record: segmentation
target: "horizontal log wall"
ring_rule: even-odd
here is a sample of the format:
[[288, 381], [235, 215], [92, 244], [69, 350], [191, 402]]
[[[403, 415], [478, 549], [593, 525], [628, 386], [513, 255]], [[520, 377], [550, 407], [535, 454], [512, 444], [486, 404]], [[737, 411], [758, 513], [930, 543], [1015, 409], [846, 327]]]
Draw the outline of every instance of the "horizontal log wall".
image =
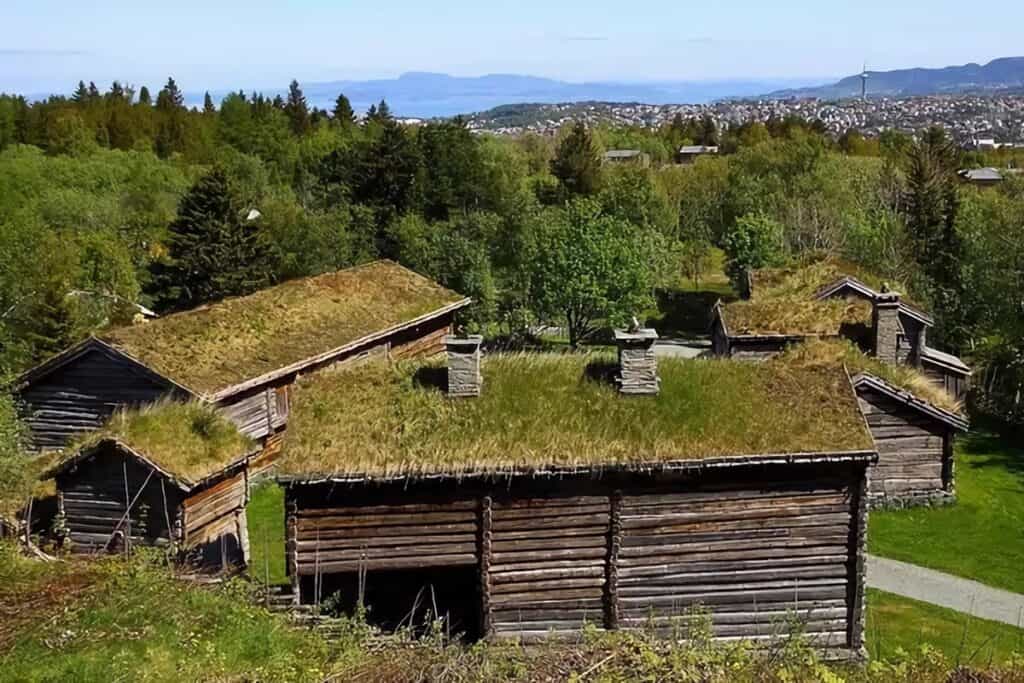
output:
[[590, 497], [495, 501], [492, 510], [489, 575], [490, 625], [495, 635], [526, 638], [575, 635], [586, 622], [602, 626], [605, 622], [604, 592], [610, 518], [608, 497]]
[[403, 569], [439, 566], [477, 565], [478, 517], [478, 501], [462, 501], [443, 505], [423, 504], [301, 509], [294, 513], [294, 537], [289, 548], [290, 564], [298, 575], [357, 571], [362, 567], [368, 570]]
[[758, 492], [730, 490], [656, 495], [625, 495], [621, 511], [622, 537], [617, 566], [618, 620], [621, 628], [652, 628], [667, 635], [683, 633], [687, 618], [699, 607], [708, 609], [715, 637], [767, 638], [787, 634], [787, 619], [798, 617], [818, 647], [845, 647], [848, 639], [850, 537], [853, 520], [853, 501], [848, 487], [791, 485]]
[[[163, 480], [161, 475], [133, 459], [116, 452], [110, 453], [104, 452], [84, 461], [71, 470], [60, 475], [57, 480], [64, 526], [74, 549], [86, 551], [107, 546], [112, 534], [120, 529], [123, 533], [130, 528], [132, 543], [148, 545], [164, 545], [170, 543], [174, 521], [181, 498], [180, 490], [174, 485]], [[128, 481], [127, 501], [135, 500], [130, 516], [124, 515], [127, 508], [125, 481], [126, 468]]]
[[190, 544], [192, 538], [205, 526], [231, 516], [244, 507], [247, 497], [247, 483], [245, 470], [239, 470], [234, 474], [192, 493], [182, 504], [185, 544]]
[[97, 349], [87, 352], [30, 384], [19, 395], [25, 420], [30, 432], [32, 446], [38, 450], [60, 448], [66, 445], [74, 435], [99, 428], [118, 408], [151, 403], [171, 392], [168, 387], [142, 375], [131, 363], [108, 352]]
[[945, 479], [949, 464], [945, 452], [946, 441], [949, 437], [948, 429], [935, 419], [929, 418], [901, 403], [869, 390], [860, 390], [859, 401], [879, 454], [879, 462], [868, 471], [869, 497], [876, 502], [904, 502], [921, 501], [942, 497], [952, 484]]
[[444, 351], [444, 338], [450, 331], [451, 315], [446, 315], [434, 320], [430, 321], [394, 336], [389, 341], [391, 357], [396, 360], [403, 359], [428, 357], [436, 355]]

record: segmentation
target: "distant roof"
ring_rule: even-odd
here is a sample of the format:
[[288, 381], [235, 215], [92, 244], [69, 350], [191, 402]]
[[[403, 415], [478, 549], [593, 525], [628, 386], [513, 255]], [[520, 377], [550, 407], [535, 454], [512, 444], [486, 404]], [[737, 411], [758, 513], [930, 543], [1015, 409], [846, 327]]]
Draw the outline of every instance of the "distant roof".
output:
[[991, 181], [995, 182], [1003, 180], [1003, 176], [997, 169], [990, 167], [984, 167], [986, 168], [966, 169], [959, 171], [959, 175], [966, 180], [979, 182], [984, 181]]
[[961, 359], [954, 355], [926, 346], [922, 351], [922, 361], [936, 364], [966, 375], [972, 374], [970, 368]]
[[718, 146], [692, 145], [679, 147], [679, 154], [717, 154], [719, 149]]
[[289, 281], [244, 297], [231, 298], [199, 308], [128, 327], [112, 330], [99, 335], [101, 340], [197, 395], [210, 398], [231, 394], [242, 383], [294, 368], [378, 335], [466, 305], [469, 300], [391, 261], [379, 261], [323, 275]]
[[632, 158], [643, 154], [642, 150], [628, 149], [624, 149], [620, 150], [616, 149], [617, 150], [609, 150], [605, 152], [605, 158]]
[[208, 478], [247, 459], [258, 452], [256, 443], [242, 435], [232, 423], [208, 405], [195, 402], [187, 403], [165, 401], [145, 407], [115, 413], [104, 427], [85, 435], [66, 450], [66, 454], [55, 462], [45, 476], [54, 476], [95, 453], [97, 448], [106, 443], [112, 443], [150, 464], [184, 489], [191, 488]]
[[615, 360], [610, 354], [501, 354], [484, 357], [482, 372], [485, 387], [480, 398], [451, 399], [436, 385], [445, 377], [442, 363], [368, 363], [302, 378], [295, 390], [279, 468], [281, 479], [304, 480], [455, 476], [658, 467], [670, 467], [674, 463], [722, 461], [741, 462], [766, 456], [874, 451], [848, 377], [841, 364], [808, 368], [777, 361], [755, 364], [700, 360], [660, 359], [661, 394], [649, 397], [623, 397], [602, 376]]

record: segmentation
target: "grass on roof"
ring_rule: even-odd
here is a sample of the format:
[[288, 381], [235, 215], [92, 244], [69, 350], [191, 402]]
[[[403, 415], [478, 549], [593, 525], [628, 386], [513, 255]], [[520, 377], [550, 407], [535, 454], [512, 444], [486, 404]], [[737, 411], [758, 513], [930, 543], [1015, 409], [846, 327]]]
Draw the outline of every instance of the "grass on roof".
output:
[[661, 393], [658, 397], [623, 397], [604, 379], [591, 379], [595, 371], [606, 370], [615, 359], [609, 355], [508, 354], [485, 357], [483, 396], [473, 399], [451, 400], [434, 384], [445, 376], [443, 365], [369, 363], [308, 377], [301, 382], [295, 394], [280, 470], [285, 475], [395, 476], [476, 471], [494, 472], [545, 467], [579, 467], [652, 463], [709, 457], [870, 449], [873, 445], [842, 367], [791, 367], [781, 363], [749, 364], [724, 361], [660, 359]]
[[834, 257], [812, 257], [788, 267], [762, 269], [755, 272], [752, 297], [756, 299], [809, 299], [825, 287], [845, 276], [854, 277], [877, 292], [887, 283], [891, 290], [900, 292], [906, 299], [908, 296], [907, 289], [903, 283], [892, 279], [888, 280], [854, 262]]
[[727, 304], [724, 308], [724, 317], [729, 335], [758, 335], [781, 334], [838, 336], [846, 327], [858, 327], [862, 330], [870, 328], [872, 315], [871, 303], [863, 300], [837, 300], [819, 301], [808, 299], [778, 300], [764, 300], [757, 299]]
[[66, 450], [67, 457], [72, 457], [80, 450], [97, 444], [104, 439], [117, 439], [187, 485], [193, 485], [214, 474], [253, 452], [256, 446], [254, 442], [240, 433], [234, 425], [208, 405], [196, 402], [186, 403], [163, 401], [143, 408], [120, 411], [114, 414], [104, 427], [86, 435]]
[[848, 340], [822, 340], [810, 339], [803, 343], [789, 347], [779, 358], [784, 363], [807, 367], [830, 367], [844, 363], [852, 377], [860, 373], [870, 373], [894, 385], [939, 408], [958, 414], [962, 412], [963, 405], [943, 388], [932, 381], [912, 366], [888, 364], [864, 353]]
[[461, 296], [395, 263], [380, 261], [314, 277], [290, 281], [245, 297], [232, 298], [191, 311], [108, 332], [101, 337], [167, 377], [192, 390], [207, 395], [354, 342], [369, 335], [409, 321], [461, 300]]

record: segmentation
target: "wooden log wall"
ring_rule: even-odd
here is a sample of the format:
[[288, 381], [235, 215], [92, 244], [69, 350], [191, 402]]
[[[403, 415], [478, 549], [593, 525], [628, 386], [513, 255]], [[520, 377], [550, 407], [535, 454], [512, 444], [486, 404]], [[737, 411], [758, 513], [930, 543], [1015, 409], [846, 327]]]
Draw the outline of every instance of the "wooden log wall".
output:
[[445, 348], [444, 339], [451, 329], [451, 315], [446, 315], [396, 335], [389, 341], [391, 357], [396, 360], [423, 357], [429, 357], [443, 352]]
[[110, 353], [94, 348], [30, 384], [19, 394], [25, 420], [30, 432], [32, 447], [38, 450], [64, 447], [74, 435], [99, 428], [118, 409], [125, 406], [148, 404], [171, 392], [168, 385], [163, 385], [145, 376], [129, 362]]
[[653, 628], [668, 635], [680, 632], [697, 606], [708, 608], [715, 637], [761, 639], [785, 635], [789, 616], [799, 617], [818, 647], [844, 647], [848, 637], [848, 588], [850, 581], [850, 534], [854, 518], [851, 491], [845, 485], [780, 486], [767, 490], [722, 490], [653, 495], [625, 495], [622, 501], [622, 543], [617, 567], [620, 625], [625, 628]]
[[585, 622], [604, 627], [605, 620], [605, 579], [610, 521], [609, 497], [589, 497], [532, 499], [495, 502], [493, 508], [491, 554], [489, 567], [490, 623], [495, 635], [520, 637], [526, 639], [552, 636], [575, 636]]
[[472, 500], [440, 504], [387, 505], [312, 509], [298, 509], [294, 514], [294, 539], [290, 551], [293, 569], [299, 576], [341, 572], [355, 572], [360, 570], [403, 569], [442, 566], [473, 566], [477, 565], [478, 521], [478, 501]]
[[235, 473], [190, 494], [184, 501], [182, 506], [183, 512], [184, 542], [190, 546], [194, 536], [198, 535], [205, 526], [232, 516], [234, 512], [244, 508], [247, 498], [247, 481], [245, 469], [239, 469]]
[[[135, 460], [119, 453], [111, 454], [103, 453], [82, 462], [74, 469], [59, 476], [57, 482], [64, 525], [74, 550], [89, 551], [107, 546], [112, 534], [120, 528], [124, 531], [130, 529], [132, 544], [163, 545], [170, 544], [176, 512], [181, 500], [180, 489], [164, 480], [161, 488], [162, 476]], [[124, 522], [128, 502], [135, 500], [130, 517]], [[128, 489], [126, 495], [125, 482], [125, 471], [127, 471]]]
[[897, 401], [869, 390], [861, 390], [859, 394], [859, 402], [873, 436], [879, 455], [879, 462], [869, 470], [869, 496], [876, 501], [904, 501], [941, 497], [952, 484], [945, 479], [947, 470], [946, 443], [950, 436], [948, 427]]

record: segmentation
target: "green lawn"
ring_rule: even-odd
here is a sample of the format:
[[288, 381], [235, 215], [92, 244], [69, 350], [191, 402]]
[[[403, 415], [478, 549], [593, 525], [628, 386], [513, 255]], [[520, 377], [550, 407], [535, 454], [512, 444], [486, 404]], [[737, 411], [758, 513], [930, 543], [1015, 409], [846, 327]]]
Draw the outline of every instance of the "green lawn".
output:
[[955, 665], [969, 665], [977, 667], [1005, 663], [1013, 653], [1024, 653], [1024, 630], [1000, 623], [978, 619], [955, 611], [869, 588], [867, 595], [866, 641], [869, 654], [873, 660], [891, 660], [897, 656], [899, 648], [909, 654], [916, 654], [925, 643], [942, 653], [948, 662]]
[[932, 568], [976, 580], [989, 585], [1024, 593], [1024, 450], [1014, 447], [989, 434], [977, 433], [961, 438], [957, 443], [955, 476], [958, 501], [955, 505], [937, 509], [922, 508], [900, 511], [870, 512], [868, 541], [871, 553]]
[[643, 312], [642, 318], [647, 326], [655, 328], [662, 337], [690, 338], [707, 336], [713, 307], [719, 300], [728, 301], [736, 300], [737, 296], [724, 270], [725, 253], [716, 248], [712, 252], [706, 272], [696, 282], [681, 273], [677, 284], [655, 291], [656, 307]]
[[272, 585], [287, 584], [288, 579], [285, 573], [285, 541], [284, 496], [283, 489], [274, 482], [268, 480], [254, 488], [247, 510], [251, 559], [250, 566], [250, 575], [260, 583], [268, 583]]

